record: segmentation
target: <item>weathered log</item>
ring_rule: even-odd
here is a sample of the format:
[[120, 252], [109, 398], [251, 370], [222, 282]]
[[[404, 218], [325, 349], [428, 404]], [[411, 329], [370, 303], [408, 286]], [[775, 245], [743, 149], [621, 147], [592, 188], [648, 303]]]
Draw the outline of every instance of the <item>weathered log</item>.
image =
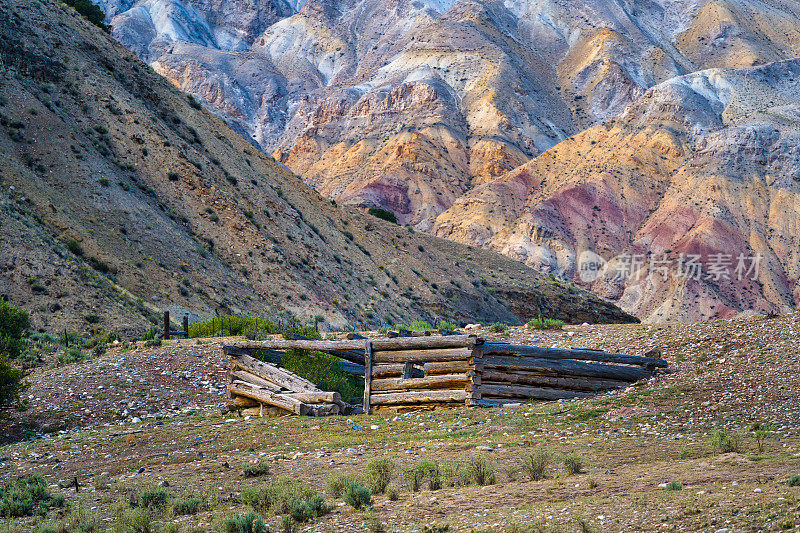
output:
[[484, 382], [498, 382], [502, 383], [541, 386], [583, 391], [599, 391], [625, 387], [631, 384], [627, 381], [578, 377], [554, 376], [528, 372], [485, 370], [480, 374]]
[[427, 375], [447, 374], [470, 371], [475, 365], [467, 360], [462, 361], [432, 362], [428, 362], [423, 365], [424, 374]]
[[415, 363], [436, 362], [459, 361], [465, 361], [472, 357], [472, 349], [464, 347], [456, 348], [442, 348], [403, 350], [377, 350], [373, 344], [373, 353], [374, 363], [400, 363], [411, 362]]
[[[361, 351], [357, 351], [337, 350], [325, 352], [345, 360], [362, 366], [364, 365], [364, 359], [363, 346]], [[297, 334], [293, 334], [293, 339], [298, 340], [305, 340], [312, 341], [316, 340], [305, 336]], [[356, 334], [347, 334], [347, 340], [360, 339], [365, 339], [367, 338]]]
[[574, 398], [590, 396], [592, 394], [582, 392], [560, 389], [515, 385], [511, 385], [500, 383], [489, 383], [483, 382], [480, 387], [481, 395], [481, 399], [495, 397], [536, 399], [551, 400]]
[[449, 390], [445, 391], [427, 391], [413, 392], [391, 393], [372, 393], [370, 401], [372, 405], [409, 404], [416, 404], [432, 402], [463, 402], [470, 397], [470, 393], [463, 390]]
[[340, 394], [337, 392], [284, 392], [283, 395], [294, 398], [308, 404], [319, 404], [324, 403], [329, 404], [333, 403], [338, 405], [341, 400]]
[[248, 383], [239, 381], [235, 381], [229, 385], [229, 390], [236, 395], [244, 396], [265, 404], [276, 406], [299, 415], [306, 415], [308, 411], [307, 405], [297, 399], [278, 394]]
[[558, 360], [516, 356], [501, 356], [493, 355], [482, 358], [484, 372], [493, 369], [507, 369], [517, 371], [533, 371], [556, 376], [561, 375], [593, 377], [633, 382], [642, 379], [651, 377], [651, 373], [638, 367], [613, 365], [598, 363], [589, 363], [572, 360]]
[[[405, 364], [401, 363], [391, 364], [377, 364], [373, 363], [372, 368], [372, 378], [402, 377], [404, 374]], [[425, 376], [425, 373], [422, 369], [414, 367], [412, 369], [412, 373], [411, 377], [416, 378], [420, 378]]]
[[228, 406], [235, 408], [246, 408], [255, 407], [259, 406], [259, 402], [250, 398], [235, 395], [228, 400]]
[[[230, 348], [239, 349], [262, 349], [283, 351], [293, 349], [301, 349], [326, 352], [343, 351], [363, 351], [365, 346], [365, 340], [358, 339], [348, 340], [280, 340], [246, 341], [235, 341], [224, 346], [227, 354]], [[373, 351], [464, 347], [481, 344], [484, 340], [471, 335], [455, 335], [451, 336], [405, 337], [372, 339]]]
[[373, 339], [373, 351], [404, 350], [427, 349], [469, 347], [483, 343], [483, 339], [480, 339], [472, 335], [455, 335], [451, 336], [400, 337], [391, 339]]
[[542, 359], [565, 359], [634, 365], [655, 368], [664, 368], [668, 366], [665, 360], [648, 357], [606, 352], [598, 350], [566, 348], [548, 348], [544, 347], [487, 342], [483, 347], [483, 354], [488, 355], [519, 355], [535, 357]]
[[246, 355], [234, 355], [230, 358], [235, 365], [283, 388], [296, 392], [307, 391], [320, 391], [315, 384], [292, 373], [286, 371], [272, 364], [265, 363]]
[[420, 378], [412, 378], [406, 379], [400, 378], [378, 379], [373, 379], [371, 389], [373, 392], [382, 391], [399, 391], [415, 389], [464, 389], [469, 381], [469, 376], [465, 374], [450, 374], [448, 375], [439, 375]]
[[230, 374], [232, 379], [247, 382], [265, 388], [274, 392], [279, 392], [283, 389], [278, 385], [270, 381], [264, 379], [250, 372], [240, 369], [238, 370], [233, 370]]

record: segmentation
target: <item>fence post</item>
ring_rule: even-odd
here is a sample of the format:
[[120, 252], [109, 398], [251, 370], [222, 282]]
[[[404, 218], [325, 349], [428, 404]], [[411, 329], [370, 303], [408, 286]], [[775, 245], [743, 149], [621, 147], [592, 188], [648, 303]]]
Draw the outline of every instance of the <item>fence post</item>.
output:
[[170, 336], [170, 328], [169, 311], [164, 311], [164, 329], [163, 338], [164, 340], [168, 340]]
[[189, 339], [188, 322], [188, 315], [185, 314], [183, 317], [183, 327], [185, 338]]

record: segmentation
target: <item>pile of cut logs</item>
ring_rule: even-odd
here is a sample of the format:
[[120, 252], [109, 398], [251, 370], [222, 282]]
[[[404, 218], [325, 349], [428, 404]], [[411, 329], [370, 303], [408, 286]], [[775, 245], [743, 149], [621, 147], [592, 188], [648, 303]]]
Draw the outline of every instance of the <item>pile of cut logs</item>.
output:
[[341, 400], [339, 393], [322, 391], [313, 383], [273, 364], [260, 361], [246, 354], [230, 354], [230, 365], [228, 391], [229, 397], [228, 404], [230, 408], [243, 409], [243, 414], [254, 414], [263, 415], [267, 413], [278, 414], [292, 413], [307, 416], [324, 416], [350, 413], [352, 406]]

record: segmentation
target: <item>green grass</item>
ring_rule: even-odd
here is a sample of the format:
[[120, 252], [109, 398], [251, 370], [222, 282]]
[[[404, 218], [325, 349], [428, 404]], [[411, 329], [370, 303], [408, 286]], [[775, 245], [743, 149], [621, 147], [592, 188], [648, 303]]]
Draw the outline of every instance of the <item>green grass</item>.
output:
[[563, 328], [565, 324], [565, 322], [561, 320], [541, 317], [543, 318], [535, 318], [529, 321], [526, 325], [531, 329], [543, 330], [554, 329], [559, 330]]

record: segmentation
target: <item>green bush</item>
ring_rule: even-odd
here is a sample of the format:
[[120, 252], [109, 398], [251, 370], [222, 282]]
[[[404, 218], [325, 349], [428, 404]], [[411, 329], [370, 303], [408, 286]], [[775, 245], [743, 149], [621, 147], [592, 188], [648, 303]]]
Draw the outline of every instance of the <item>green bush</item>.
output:
[[209, 337], [221, 335], [226, 336], [236, 336], [243, 335], [251, 340], [261, 338], [267, 335], [278, 333], [278, 329], [272, 321], [268, 318], [250, 317], [225, 316], [212, 318], [211, 320], [193, 324], [189, 326], [189, 338]]
[[366, 484], [374, 494], [383, 494], [390, 483], [394, 471], [396, 466], [394, 462], [388, 458], [376, 458], [369, 461], [366, 466]]
[[297, 522], [306, 522], [318, 517], [324, 516], [329, 510], [325, 503], [324, 497], [320, 495], [315, 495], [305, 500], [293, 500], [290, 505], [290, 516]]
[[665, 489], [668, 491], [678, 491], [682, 489], [682, 484], [678, 482], [673, 480], [666, 484]]
[[307, 502], [317, 495], [307, 484], [295, 478], [288, 476], [281, 476], [270, 483], [262, 486], [245, 488], [242, 493], [242, 500], [256, 511], [263, 514], [285, 514], [292, 511], [293, 502]]
[[327, 478], [326, 485], [326, 489], [329, 495], [333, 498], [341, 498], [347, 487], [353, 480], [353, 478], [341, 472], [335, 472]]
[[332, 355], [319, 352], [312, 352], [305, 350], [290, 350], [281, 355], [281, 366], [286, 369], [312, 382], [323, 390], [339, 393], [343, 400], [354, 403], [363, 398], [364, 387], [363, 378], [343, 371], [339, 367], [339, 359]]
[[166, 505], [169, 496], [165, 489], [160, 487], [148, 489], [141, 492], [139, 496], [139, 506], [145, 508], [163, 509]]
[[63, 496], [54, 498], [49, 494], [45, 480], [40, 474], [33, 474], [29, 476], [7, 481], [0, 486], [0, 517], [10, 518], [14, 517], [31, 516], [35, 514], [45, 517], [51, 507], [62, 507], [67, 503]]
[[77, 256], [83, 256], [84, 252], [79, 242], [75, 239], [71, 239], [66, 242], [66, 248], [72, 253]]
[[490, 324], [487, 326], [489, 330], [495, 333], [502, 333], [506, 331], [507, 331], [508, 327], [509, 326], [504, 323], [500, 322], [497, 322]]
[[104, 22], [105, 20], [105, 15], [101, 8], [88, 0], [63, 0], [65, 4], [69, 5], [73, 8], [86, 19], [93, 24], [105, 30], [108, 29]]
[[574, 475], [582, 473], [584, 468], [583, 459], [578, 455], [574, 453], [569, 453], [564, 456], [562, 461], [567, 475]]
[[537, 450], [536, 452], [526, 455], [523, 460], [521, 467], [523, 471], [533, 481], [545, 480], [548, 475], [549, 464], [551, 459], [550, 454], [545, 450]]
[[62, 353], [57, 356], [56, 360], [57, 366], [63, 366], [68, 364], [79, 363], [83, 362], [89, 359], [89, 355], [80, 348], [76, 346], [71, 346]]
[[24, 339], [30, 326], [30, 320], [27, 312], [17, 308], [4, 301], [0, 301], [0, 355], [12, 360], [17, 358], [26, 351], [27, 345]]
[[343, 498], [346, 503], [355, 509], [361, 509], [369, 507], [373, 504], [371, 491], [353, 480], [347, 487], [343, 495]]
[[148, 340], [145, 340], [144, 345], [146, 347], [159, 347], [163, 345], [162, 335], [158, 334], [153, 338]]
[[556, 319], [546, 318], [538, 317], [540, 318], [535, 318], [529, 321], [526, 325], [531, 329], [556, 329], [560, 330], [564, 327], [565, 323], [564, 321]]
[[266, 524], [253, 512], [251, 511], [245, 514], [240, 514], [233, 517], [226, 518], [223, 523], [223, 530], [227, 533], [269, 533]]
[[432, 325], [426, 321], [422, 320], [418, 320], [413, 322], [412, 322], [409, 328], [412, 331], [421, 331], [419, 332], [429, 331], [433, 329]]
[[152, 518], [150, 512], [146, 509], [139, 508], [130, 510], [122, 510], [118, 516], [114, 526], [114, 530], [119, 533], [158, 533], [157, 526], [152, 523]]
[[[417, 466], [416, 471], [418, 475], [418, 479], [417, 483], [420, 484], [426, 480], [428, 481], [430, 491], [431, 490], [438, 490], [442, 488], [442, 475], [440, 465], [436, 461], [428, 460], [423, 460]], [[415, 491], [420, 489], [418, 487]]]
[[202, 501], [196, 497], [190, 497], [186, 498], [178, 498], [173, 501], [172, 505], [173, 513], [176, 515], [194, 515], [199, 512]]
[[245, 477], [257, 477], [264, 476], [269, 474], [269, 465], [265, 462], [254, 464], [249, 464], [244, 467], [243, 472]]
[[11, 364], [5, 356], [0, 355], [0, 413], [6, 409], [21, 408], [25, 405], [21, 398], [22, 393], [27, 389], [27, 385], [23, 380], [23, 374], [22, 370]]
[[724, 430], [715, 430], [712, 431], [710, 438], [710, 445], [712, 452], [720, 454], [724, 453], [739, 452], [740, 448], [740, 440], [738, 435], [730, 433]]
[[496, 481], [495, 470], [495, 466], [493, 462], [478, 454], [470, 457], [467, 463], [468, 472], [472, 481], [479, 486], [493, 485]]
[[787, 485], [791, 487], [800, 487], [800, 474], [795, 474], [797, 475], [793, 475], [787, 482]]
[[377, 208], [373, 207], [368, 209], [368, 214], [395, 224], [398, 224], [396, 216], [393, 212], [382, 208]]

